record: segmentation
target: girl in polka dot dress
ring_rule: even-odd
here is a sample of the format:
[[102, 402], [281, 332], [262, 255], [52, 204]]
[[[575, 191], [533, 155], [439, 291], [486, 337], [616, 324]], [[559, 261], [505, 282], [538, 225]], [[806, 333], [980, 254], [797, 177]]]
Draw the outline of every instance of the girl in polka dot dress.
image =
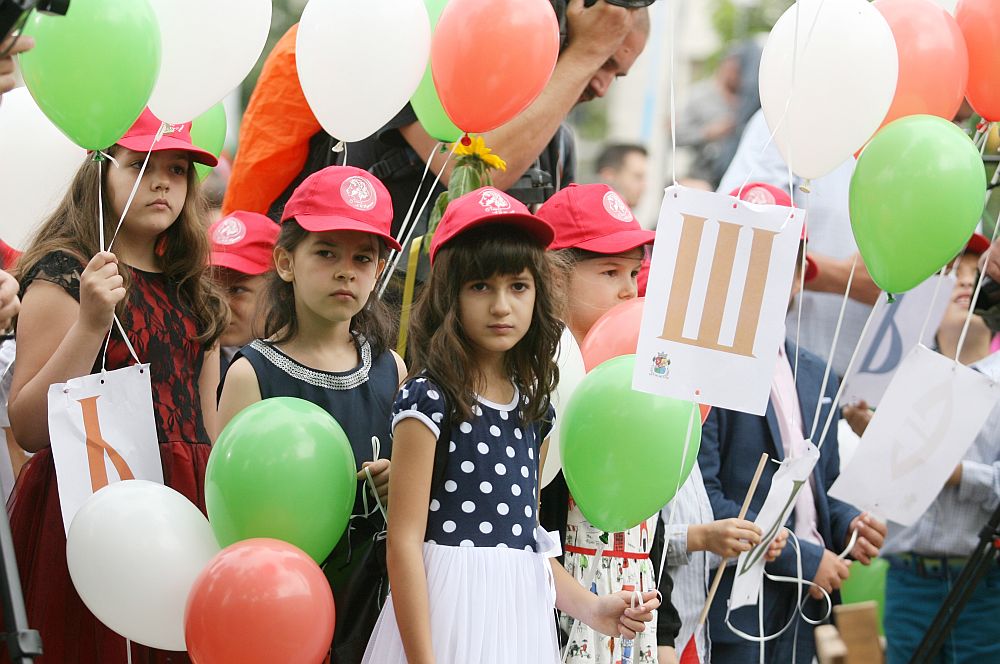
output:
[[628, 608], [628, 593], [598, 597], [586, 591], [558, 564], [559, 540], [538, 527], [538, 477], [554, 415], [548, 396], [559, 374], [553, 360], [561, 331], [546, 248], [553, 238], [552, 229], [515, 200], [488, 186], [453, 201], [437, 228], [431, 246], [432, 272], [417, 304], [410, 333], [414, 356], [410, 379], [403, 384], [393, 409], [393, 485], [389, 508], [388, 565], [391, 591], [363, 660], [376, 664], [559, 662], [553, 607], [572, 614], [603, 633], [633, 635], [644, 628], [659, 600], [649, 592], [638, 609]]

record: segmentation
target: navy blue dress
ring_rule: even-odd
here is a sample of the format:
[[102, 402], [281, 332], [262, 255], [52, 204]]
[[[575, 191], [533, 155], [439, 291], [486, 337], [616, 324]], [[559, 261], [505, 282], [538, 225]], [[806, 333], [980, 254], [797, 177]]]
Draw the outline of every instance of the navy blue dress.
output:
[[[301, 364], [267, 341], [256, 340], [239, 351], [233, 359], [247, 358], [256, 373], [262, 398], [281, 397], [297, 397], [319, 405], [337, 420], [349, 438], [358, 470], [364, 462], [373, 460], [373, 437], [378, 439], [381, 458], [389, 458], [391, 453], [390, 421], [393, 401], [398, 388], [398, 368], [392, 353], [387, 350], [375, 356], [369, 343], [362, 338], [355, 337], [361, 363], [352, 370], [345, 372], [320, 371]], [[360, 660], [387, 592], [384, 552], [385, 522], [369, 492], [366, 511], [364, 500], [366, 486], [360, 481], [350, 526], [323, 566], [333, 592], [337, 609], [332, 664], [352, 664]]]

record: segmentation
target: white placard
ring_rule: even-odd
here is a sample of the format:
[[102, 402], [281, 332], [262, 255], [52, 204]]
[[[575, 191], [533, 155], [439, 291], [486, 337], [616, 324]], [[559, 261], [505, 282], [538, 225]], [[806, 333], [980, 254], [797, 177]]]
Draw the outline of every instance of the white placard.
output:
[[[889, 303], [883, 298], [878, 301], [870, 326], [871, 332], [865, 337], [858, 351], [856, 367], [845, 381], [841, 406], [857, 403], [863, 399], [873, 408], [878, 406], [897, 368], [906, 356], [918, 343], [931, 347], [939, 325], [951, 300], [956, 280], [953, 275], [942, 276], [935, 275], [910, 291], [896, 296], [895, 302]], [[924, 338], [918, 338], [923, 328]]]
[[51, 385], [48, 392], [49, 431], [64, 525], [67, 533], [77, 511], [92, 494], [110, 483], [126, 479], [139, 479], [164, 483], [153, 410], [149, 365], [135, 365], [130, 367], [71, 379], [67, 383]]
[[1000, 397], [1000, 384], [994, 383], [986, 376], [918, 344], [900, 364], [851, 461], [832, 486], [829, 495], [883, 518], [908, 527], [916, 522], [932, 503], [957, 465], [964, 456]]
[[764, 415], [779, 348], [783, 342], [785, 319], [805, 213], [793, 208], [745, 203], [727, 195], [675, 186], [667, 188], [658, 223], [638, 347], [633, 389], [759, 415]]
[[767, 497], [754, 522], [764, 534], [760, 542], [749, 551], [741, 553], [737, 561], [729, 607], [730, 611], [742, 607], [756, 604], [762, 583], [767, 551], [771, 543], [784, 526], [794, 508], [800, 490], [810, 491], [808, 480], [820, 456], [820, 450], [810, 442], [806, 441], [807, 447], [805, 453], [799, 457], [785, 459], [773, 477]]

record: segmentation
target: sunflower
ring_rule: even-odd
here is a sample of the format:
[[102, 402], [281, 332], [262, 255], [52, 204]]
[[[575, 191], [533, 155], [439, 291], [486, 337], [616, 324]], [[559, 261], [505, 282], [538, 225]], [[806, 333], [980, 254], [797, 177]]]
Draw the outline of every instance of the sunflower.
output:
[[490, 168], [502, 171], [506, 171], [506, 162], [497, 155], [493, 154], [492, 150], [486, 146], [484, 139], [480, 136], [471, 137], [470, 145], [464, 145], [460, 142], [456, 145], [454, 153], [458, 158], [477, 159]]

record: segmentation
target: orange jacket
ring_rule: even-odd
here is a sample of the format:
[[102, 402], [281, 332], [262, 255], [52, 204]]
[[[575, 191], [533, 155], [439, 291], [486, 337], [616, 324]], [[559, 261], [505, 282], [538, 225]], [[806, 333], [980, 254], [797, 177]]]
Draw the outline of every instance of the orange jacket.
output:
[[298, 24], [290, 28], [275, 46], [265, 63], [242, 120], [239, 147], [222, 206], [223, 214], [244, 210], [266, 214], [272, 204], [304, 168], [309, 152], [309, 141], [322, 127], [310, 109], [300, 85], [296, 68], [295, 47]]

